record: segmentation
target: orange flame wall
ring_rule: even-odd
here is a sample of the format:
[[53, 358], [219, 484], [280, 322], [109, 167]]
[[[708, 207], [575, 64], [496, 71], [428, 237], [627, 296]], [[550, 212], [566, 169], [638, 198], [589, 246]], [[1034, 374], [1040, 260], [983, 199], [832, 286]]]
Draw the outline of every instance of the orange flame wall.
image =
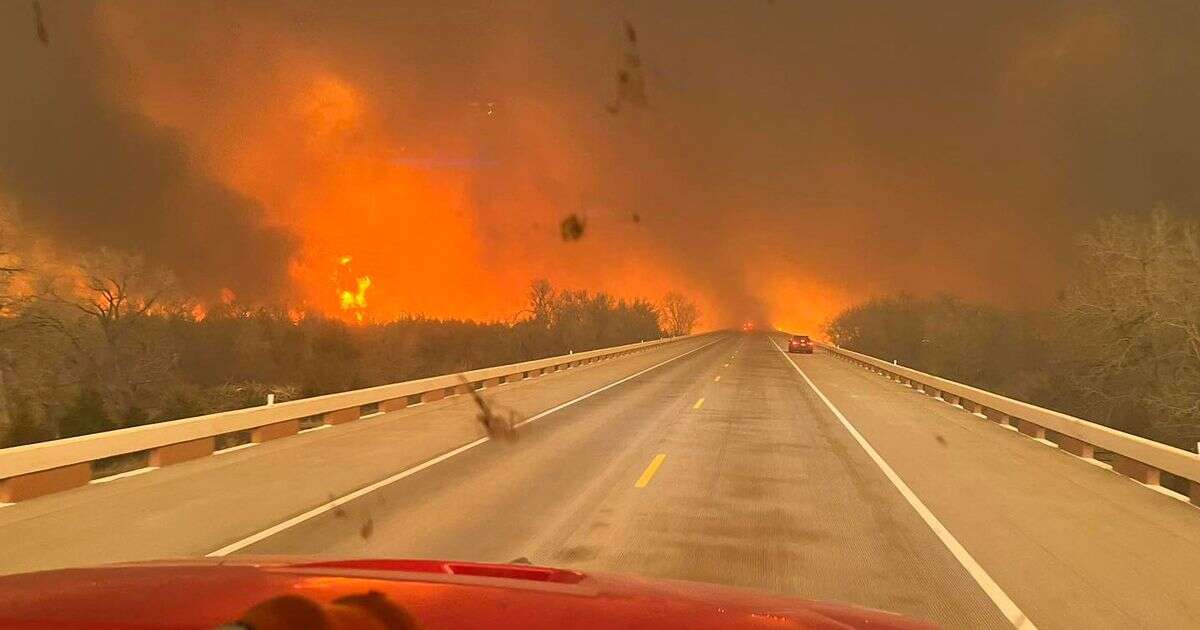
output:
[[[114, 8], [106, 12], [107, 26], [124, 57], [137, 69], [131, 89], [142, 112], [160, 123], [178, 129], [217, 178], [263, 204], [265, 221], [289, 228], [300, 240], [300, 255], [292, 264], [294, 302], [354, 321], [384, 320], [405, 314], [509, 320], [523, 309], [529, 282], [543, 276], [559, 287], [607, 291], [619, 297], [657, 300], [670, 290], [682, 291], [700, 304], [705, 328], [743, 321], [747, 316], [720, 294], [721, 274], [697, 279], [687, 258], [705, 259], [713, 250], [707, 241], [690, 245], [699, 255], [666, 254], [687, 212], [665, 208], [656, 213], [632, 209], [624, 202], [646, 198], [636, 171], [620, 193], [604, 193], [621, 157], [598, 157], [594, 116], [607, 116], [600, 105], [546, 89], [535, 99], [523, 94], [494, 98], [485, 90], [428, 106], [421, 104], [429, 77], [393, 67], [386, 76], [355, 77], [347, 61], [317, 47], [293, 41], [288, 31], [254, 25], [252, 17], [238, 16], [244, 28], [266, 44], [229, 39], [225, 24], [195, 26], [191, 42], [197, 49], [221, 51], [181, 70], [136, 36], [149, 27], [137, 16]], [[749, 314], [810, 330], [844, 300], [814, 284], [776, 278], [777, 270], [751, 282], [770, 312]], [[558, 223], [571, 212], [586, 218], [585, 235], [578, 241], [564, 242]], [[730, 278], [746, 273], [739, 263], [725, 272]], [[510, 69], [512, 84], [521, 84], [521, 72]], [[651, 160], [640, 168], [649, 174], [658, 168]], [[746, 255], [769, 260], [760, 250]], [[581, 120], [578, 111], [595, 111]]]

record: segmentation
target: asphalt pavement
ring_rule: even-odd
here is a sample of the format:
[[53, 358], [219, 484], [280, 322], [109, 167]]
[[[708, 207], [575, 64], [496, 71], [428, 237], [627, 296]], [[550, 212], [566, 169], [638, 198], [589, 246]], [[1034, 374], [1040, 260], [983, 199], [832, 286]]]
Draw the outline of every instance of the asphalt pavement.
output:
[[784, 337], [757, 333], [712, 335], [483, 392], [491, 404], [515, 410], [525, 419], [515, 442], [482, 439], [469, 398], [461, 396], [114, 481], [0, 508], [1, 572], [122, 560], [235, 553], [434, 558], [505, 562], [523, 558], [536, 564], [710, 582], [809, 598], [856, 603], [938, 621], [948, 628], [1200, 628], [1200, 596], [1193, 578], [1200, 563], [1200, 509], [824, 354], [787, 355], [776, 346]]

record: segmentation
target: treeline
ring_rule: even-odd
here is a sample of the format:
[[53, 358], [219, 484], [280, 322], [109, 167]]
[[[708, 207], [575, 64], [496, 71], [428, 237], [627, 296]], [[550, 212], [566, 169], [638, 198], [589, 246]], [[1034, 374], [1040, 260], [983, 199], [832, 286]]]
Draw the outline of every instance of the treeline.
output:
[[1080, 240], [1079, 267], [1054, 304], [1041, 310], [1020, 311], [948, 297], [923, 298], [901, 295], [874, 299], [841, 313], [826, 328], [831, 339], [842, 346], [957, 381], [1067, 413], [1192, 451], [1200, 439], [1200, 223], [1163, 211], [1140, 217], [1112, 216]]
[[[532, 284], [528, 308], [516, 322], [496, 322], [408, 317], [384, 323], [351, 324], [316, 313], [296, 313], [278, 308], [216, 304], [203, 313], [180, 295], [169, 275], [146, 267], [140, 258], [104, 251], [85, 258], [64, 278], [39, 278], [19, 291], [5, 285], [0, 326], [0, 412], [0, 446], [11, 446], [264, 404], [269, 393], [281, 401], [657, 338], [669, 327], [674, 334], [689, 333], [695, 318], [682, 330], [668, 309], [678, 296], [669, 296], [663, 309], [643, 300], [622, 301], [605, 294], [555, 289], [543, 280]], [[22, 271], [8, 266], [5, 278], [14, 278]]]

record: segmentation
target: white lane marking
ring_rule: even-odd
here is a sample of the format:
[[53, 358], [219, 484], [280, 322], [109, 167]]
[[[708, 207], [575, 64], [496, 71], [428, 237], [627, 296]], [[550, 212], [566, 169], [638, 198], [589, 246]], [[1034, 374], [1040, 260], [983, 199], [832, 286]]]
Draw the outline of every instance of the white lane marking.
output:
[[563, 408], [569, 406], [621, 384], [673, 361], [703, 349], [722, 340], [718, 339], [684, 353], [663, 361], [650, 367], [571, 400], [531, 417], [515, 426], [519, 427], [549, 415]]
[[158, 469], [158, 467], [146, 466], [144, 467], [91, 480], [88, 484], [98, 484], [105, 483], [119, 479], [144, 474]]
[[488, 438], [484, 437], [464, 445], [375, 483], [316, 507], [292, 518], [207, 554], [206, 557], [220, 557], [239, 550], [310, 519], [347, 502], [351, 501], [390, 484], [410, 476], [486, 442]]
[[[206, 557], [221, 557], [242, 549], [351, 501], [422, 471], [489, 441], [489, 437], [482, 437], [396, 474], [320, 505], [271, 527], [234, 542], [207, 554]], [[669, 363], [708, 347], [723, 339], [718, 339], [683, 353], [672, 357], [640, 371], [582, 395], [535, 415], [515, 426], [519, 427], [542, 418], [612, 388]]]
[[800, 367], [788, 357], [772, 338], [771, 343], [817, 395], [891, 482], [982, 589], [1014, 627], [1021, 630], [1036, 630], [1036, 626], [1021, 610], [909, 487], [815, 384]]

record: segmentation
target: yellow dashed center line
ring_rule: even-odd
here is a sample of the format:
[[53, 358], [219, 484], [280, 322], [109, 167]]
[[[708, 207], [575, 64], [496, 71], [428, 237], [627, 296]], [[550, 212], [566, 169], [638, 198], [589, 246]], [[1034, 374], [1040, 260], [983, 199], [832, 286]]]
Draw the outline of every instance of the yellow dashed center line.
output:
[[650, 481], [664, 461], [666, 454], [660, 453], [654, 456], [649, 464], [637, 481], [635, 482], [634, 487], [639, 488], [644, 488]]
[[695, 404], [693, 405], [693, 409], [700, 409], [703, 404], [705, 400], [702, 396], [701, 398], [697, 400]]

